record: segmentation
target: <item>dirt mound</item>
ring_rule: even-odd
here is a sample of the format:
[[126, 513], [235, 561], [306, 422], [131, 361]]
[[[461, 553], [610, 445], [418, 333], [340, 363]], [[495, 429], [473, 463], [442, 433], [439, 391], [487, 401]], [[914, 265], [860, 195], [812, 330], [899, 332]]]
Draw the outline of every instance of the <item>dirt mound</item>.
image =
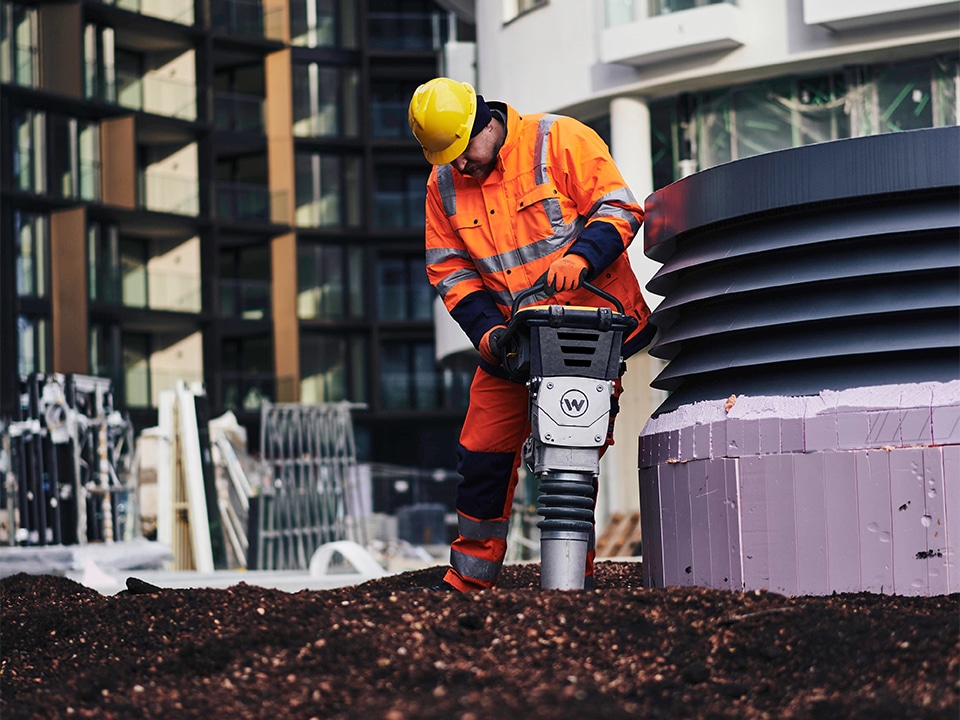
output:
[[598, 590], [573, 593], [540, 591], [538, 565], [506, 566], [498, 589], [467, 595], [410, 589], [439, 581], [439, 570], [418, 571], [336, 590], [289, 593], [241, 584], [227, 589], [158, 590], [145, 585], [108, 597], [61, 577], [18, 575], [1, 580], [0, 715], [4, 718], [185, 718], [456, 719], [671, 718], [956, 718], [960, 701], [960, 596], [912, 597], [860, 594], [790, 598], [767, 592], [738, 593], [697, 588], [644, 589], [638, 563], [601, 562], [597, 566]]

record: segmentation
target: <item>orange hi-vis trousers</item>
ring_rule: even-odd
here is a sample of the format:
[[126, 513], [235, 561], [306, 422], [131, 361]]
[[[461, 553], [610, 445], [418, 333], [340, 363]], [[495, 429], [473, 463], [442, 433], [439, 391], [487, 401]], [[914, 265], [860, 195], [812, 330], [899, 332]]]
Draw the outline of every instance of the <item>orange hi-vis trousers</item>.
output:
[[[522, 447], [531, 430], [528, 407], [528, 391], [525, 385], [499, 378], [478, 367], [470, 389], [470, 400], [458, 447], [460, 482], [457, 489], [458, 538], [452, 543], [449, 568], [443, 580], [461, 591], [480, 590], [496, 585], [506, 553], [510, 516], [522, 458]], [[613, 442], [613, 428], [622, 387], [619, 378], [615, 383], [610, 421], [605, 445], [600, 450], [601, 455]], [[594, 536], [591, 532], [585, 571], [585, 588], [593, 584]]]

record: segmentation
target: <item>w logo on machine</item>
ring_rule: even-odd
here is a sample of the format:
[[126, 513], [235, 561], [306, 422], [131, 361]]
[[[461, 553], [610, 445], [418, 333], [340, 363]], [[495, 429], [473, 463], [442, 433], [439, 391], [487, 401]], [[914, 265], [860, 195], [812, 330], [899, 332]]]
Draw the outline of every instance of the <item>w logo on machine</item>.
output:
[[581, 391], [577, 389], [571, 389], [564, 393], [560, 400], [560, 406], [563, 413], [569, 417], [580, 417], [586, 412], [589, 406], [589, 402], [585, 394]]

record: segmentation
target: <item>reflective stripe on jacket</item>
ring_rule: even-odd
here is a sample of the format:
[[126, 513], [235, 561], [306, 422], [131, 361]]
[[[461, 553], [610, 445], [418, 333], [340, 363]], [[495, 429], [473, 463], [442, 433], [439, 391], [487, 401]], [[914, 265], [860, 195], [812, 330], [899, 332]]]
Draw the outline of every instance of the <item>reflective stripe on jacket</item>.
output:
[[[494, 170], [483, 184], [454, 170], [451, 165], [435, 166], [427, 183], [426, 218], [426, 261], [428, 277], [451, 313], [476, 346], [486, 331], [509, 318], [515, 297], [543, 279], [551, 262], [570, 252], [584, 256], [591, 263], [590, 281], [621, 300], [626, 312], [638, 318], [642, 331], [650, 314], [625, 251], [635, 237], [643, 220], [643, 209], [625, 183], [602, 140], [592, 129], [571, 118], [548, 114], [520, 116], [513, 107], [500, 103], [489, 104], [506, 116], [506, 136]], [[593, 306], [611, 305], [586, 289], [555, 294], [538, 293], [525, 298], [524, 305], [550, 303]]]

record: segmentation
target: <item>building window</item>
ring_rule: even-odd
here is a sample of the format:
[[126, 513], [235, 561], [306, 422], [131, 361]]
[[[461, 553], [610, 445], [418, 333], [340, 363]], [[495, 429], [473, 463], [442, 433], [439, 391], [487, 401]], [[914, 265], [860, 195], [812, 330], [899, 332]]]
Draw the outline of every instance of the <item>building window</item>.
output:
[[220, 250], [220, 314], [224, 317], [235, 317], [252, 320], [264, 319], [270, 317], [271, 263], [270, 254], [268, 245], [243, 248]]
[[24, 212], [17, 210], [13, 212], [14, 233], [17, 245], [16, 268], [16, 283], [18, 297], [44, 297], [47, 293], [48, 252], [47, 243], [47, 217], [41, 214]]
[[363, 337], [352, 335], [335, 335], [304, 332], [300, 338], [300, 363], [301, 371], [300, 402], [313, 403], [349, 401], [359, 403], [366, 402], [366, 369], [367, 345]]
[[112, 103], [116, 102], [116, 71], [114, 37], [114, 29], [107, 27], [102, 27], [93, 23], [89, 23], [85, 26], [84, 39], [84, 87], [85, 97]]
[[957, 88], [960, 84], [960, 65], [956, 56], [903, 64], [850, 67], [840, 72], [797, 78], [777, 78], [748, 85], [680, 96], [650, 104], [654, 189], [658, 189], [693, 172], [757, 154], [838, 139], [957, 124]]
[[503, 0], [503, 13], [504, 23], [508, 23], [523, 14], [538, 8], [546, 6], [549, 0]]
[[55, 196], [70, 199], [97, 200], [100, 196], [100, 164], [99, 127], [97, 123], [84, 121], [65, 116], [50, 115], [48, 119], [50, 150], [50, 190]]
[[375, 174], [374, 207], [373, 220], [375, 227], [399, 229], [422, 228], [425, 222], [426, 183], [429, 172], [424, 170], [422, 163], [418, 166], [379, 166]]
[[380, 378], [380, 390], [382, 407], [386, 410], [426, 410], [440, 407], [442, 394], [442, 377], [435, 360], [433, 342], [384, 342], [381, 347]]
[[365, 313], [363, 290], [363, 253], [361, 248], [351, 244], [311, 244], [301, 242], [298, 248], [298, 317], [302, 319], [334, 319], [362, 318]]
[[44, 193], [46, 186], [46, 175], [44, 171], [44, 163], [46, 143], [44, 141], [46, 117], [42, 111], [25, 110], [13, 118], [14, 141], [13, 154], [13, 165], [14, 185], [18, 190], [35, 193]]
[[300, 227], [357, 227], [361, 224], [362, 186], [361, 158], [331, 154], [298, 152], [295, 159], [296, 207], [296, 224]]
[[426, 277], [422, 252], [415, 255], [400, 255], [380, 257], [377, 262], [377, 280], [376, 284], [378, 319], [385, 321], [428, 321], [432, 319], [432, 309], [435, 292]]
[[17, 322], [19, 356], [18, 354], [18, 370], [20, 374], [25, 375], [32, 373], [44, 373], [49, 371], [48, 353], [49, 343], [49, 323], [45, 318], [20, 315]]
[[[374, 137], [383, 138], [407, 138], [411, 137], [408, 121], [408, 105], [418, 83], [411, 83], [391, 79], [371, 82], [371, 132]], [[425, 77], [430, 72], [424, 72]]]
[[290, 28], [291, 44], [295, 46], [316, 47], [338, 47], [348, 49], [357, 48], [357, 24], [356, 5], [354, 0], [290, 0]]
[[649, 13], [651, 17], [714, 4], [721, 4], [725, 3], [737, 5], [737, 0], [649, 0]]
[[353, 68], [308, 63], [293, 65], [293, 89], [294, 135], [300, 137], [357, 137], [359, 133], [359, 73]]
[[3, 1], [0, 5], [0, 82], [35, 88], [38, 83], [38, 67], [37, 12], [35, 8]]

